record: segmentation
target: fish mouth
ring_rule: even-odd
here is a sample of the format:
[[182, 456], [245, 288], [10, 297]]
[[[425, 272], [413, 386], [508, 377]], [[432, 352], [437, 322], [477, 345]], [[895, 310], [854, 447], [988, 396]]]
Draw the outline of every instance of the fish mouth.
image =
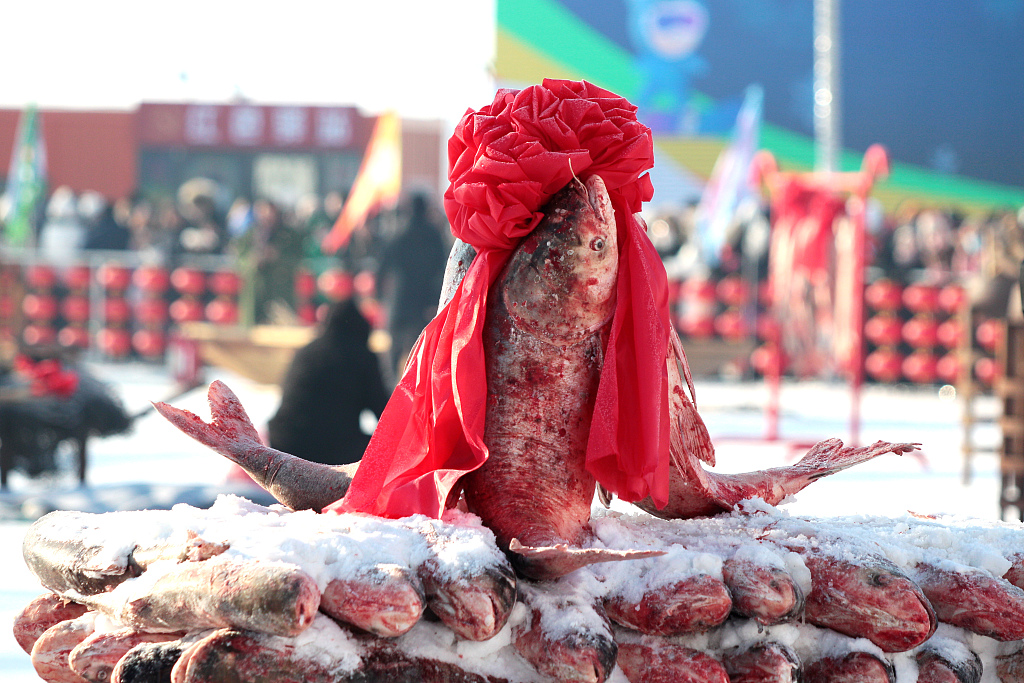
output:
[[598, 216], [607, 221], [607, 213], [610, 208], [609, 194], [604, 180], [598, 175], [593, 175], [581, 182], [582, 187], [587, 201]]

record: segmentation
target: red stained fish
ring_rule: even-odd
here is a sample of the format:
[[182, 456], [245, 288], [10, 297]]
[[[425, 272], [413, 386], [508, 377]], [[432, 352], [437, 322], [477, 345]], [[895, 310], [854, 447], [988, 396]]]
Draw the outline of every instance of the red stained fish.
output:
[[45, 631], [56, 624], [77, 618], [85, 614], [88, 608], [83, 605], [71, 601], [53, 592], [43, 594], [32, 600], [15, 619], [13, 625], [13, 635], [18, 643], [26, 653], [31, 653], [34, 644]]
[[722, 663], [706, 653], [667, 642], [650, 644], [645, 641], [641, 643], [623, 643], [619, 645], [617, 663], [630, 683], [730, 683], [730, 679]]
[[1024, 683], [1024, 649], [1020, 649], [1015, 652], [997, 657], [996, 660], [996, 669], [1000, 683]]
[[430, 611], [458, 636], [466, 640], [483, 641], [494, 637], [506, 624], [515, 605], [517, 580], [511, 566], [504, 562], [469, 565], [442, 561], [441, 557], [448, 542], [443, 536], [431, 534], [431, 546], [437, 553], [419, 566], [418, 573], [425, 591]]
[[937, 623], [935, 612], [919, 587], [891, 562], [881, 557], [858, 553], [857, 563], [839, 557], [815, 551], [804, 553], [804, 561], [811, 575], [812, 589], [806, 598], [804, 617], [810, 623], [835, 630], [848, 636], [866, 638], [886, 652], [903, 652], [922, 644], [934, 633]]
[[734, 612], [741, 616], [752, 619], [763, 625], [772, 625], [790, 620], [802, 613], [805, 598], [802, 591], [790, 573], [781, 567], [765, 565], [743, 558], [731, 557], [723, 562], [723, 579], [732, 596]]
[[803, 673], [803, 683], [895, 683], [895, 672], [889, 663], [867, 652], [852, 652], [842, 657], [826, 657], [812, 662], [805, 667]]
[[182, 634], [166, 633], [148, 633], [129, 630], [118, 630], [100, 633], [93, 633], [75, 647], [69, 654], [68, 661], [72, 670], [91, 683], [108, 683], [112, 678], [113, 671], [120, 660], [133, 648], [142, 643], [165, 643], [179, 639]]
[[918, 666], [918, 672], [917, 683], [979, 683], [983, 672], [983, 667], [980, 659], [976, 653], [966, 651], [966, 647], [962, 648], [967, 656], [953, 658], [938, 648], [933, 648], [926, 645], [917, 652], [916, 659]]
[[1024, 639], [1024, 590], [1002, 579], [993, 577], [984, 571], [965, 567], [954, 571], [921, 562], [913, 569], [913, 576], [933, 607], [939, 620], [1000, 641], [1010, 641]]
[[731, 683], [799, 683], [801, 674], [801, 666], [799, 658], [791, 648], [776, 642], [767, 641], [755, 644], [744, 649], [723, 654], [723, 661]]
[[118, 660], [111, 673], [110, 683], [166, 683], [171, 680], [172, 672], [186, 646], [184, 639], [160, 643], [139, 643]]
[[576, 594], [560, 592], [556, 586], [537, 585], [522, 588], [522, 599], [532, 608], [529, 623], [517, 626], [513, 632], [513, 645], [518, 653], [539, 672], [558, 681], [581, 683], [601, 683], [607, 679], [616, 664], [617, 646], [612, 634], [611, 625], [599, 605], [583, 603]]
[[75, 619], [61, 622], [47, 629], [34, 643], [31, 653], [31, 659], [33, 666], [40, 678], [48, 683], [88, 683], [88, 681], [73, 671], [69, 663], [69, 656], [72, 650], [94, 632], [95, 614], [86, 614]]
[[334, 579], [327, 585], [321, 597], [319, 610], [332, 617], [373, 634], [384, 637], [396, 637], [408, 631], [418, 622], [425, 607], [425, 596], [422, 584], [411, 570], [395, 565], [377, 564], [349, 580]]
[[294, 566], [257, 561], [225, 561], [215, 558], [204, 562], [187, 562], [175, 565], [144, 587], [144, 592], [138, 595], [133, 586], [130, 592], [116, 591], [82, 598], [89, 606], [108, 614], [127, 626], [143, 631], [156, 630], [173, 631], [225, 627], [233, 627], [286, 636], [294, 636], [306, 629], [317, 613], [321, 596], [315, 580]]
[[[501, 547], [512, 549], [515, 569], [532, 578], [555, 578], [590, 563], [651, 555], [585, 548], [591, 537], [588, 521], [597, 479], [585, 468], [587, 442], [609, 324], [614, 312], [618, 254], [616, 226], [611, 201], [602, 179], [593, 175], [583, 183], [574, 180], [545, 204], [543, 221], [517, 246], [496, 282], [488, 302], [484, 335], [487, 382], [487, 404], [484, 440], [490, 455], [482, 466], [461, 479], [467, 506], [494, 532]], [[527, 485], [532, 495], [522, 495]]]
[[684, 578], [646, 593], [637, 601], [618, 595], [606, 596], [604, 600], [605, 611], [609, 618], [616, 623], [649, 635], [669, 636], [704, 632], [723, 623], [729, 615], [733, 606], [729, 590], [722, 581], [707, 575], [697, 575]]

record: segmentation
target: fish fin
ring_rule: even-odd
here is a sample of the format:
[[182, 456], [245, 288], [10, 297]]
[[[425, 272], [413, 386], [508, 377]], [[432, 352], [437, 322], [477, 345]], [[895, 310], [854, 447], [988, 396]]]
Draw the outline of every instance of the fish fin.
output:
[[812, 481], [867, 461], [883, 454], [892, 453], [899, 455], [918, 450], [921, 444], [916, 443], [894, 443], [879, 441], [864, 447], [845, 447], [839, 438], [831, 438], [818, 443], [793, 467], [806, 471], [808, 479]]
[[642, 559], [667, 554], [661, 550], [617, 550], [601, 548], [583, 548], [563, 543], [546, 546], [525, 546], [514, 537], [509, 544], [512, 563], [518, 572], [535, 579], [555, 579], [570, 573], [575, 570], [596, 563]]
[[212, 419], [209, 423], [188, 410], [177, 408], [162, 402], [154, 403], [155, 410], [186, 434], [216, 451], [234, 460], [239, 451], [255, 445], [263, 446], [261, 439], [236, 395], [224, 383], [217, 380], [210, 385], [208, 395]]
[[[678, 430], [671, 438], [670, 454], [673, 464], [685, 475], [689, 468], [680, 460], [688, 455], [693, 455], [713, 468], [716, 463], [714, 447], [706, 426], [696, 409], [695, 389], [682, 344], [674, 328], [670, 331], [669, 358], [669, 375], [670, 407], [670, 418], [676, 422], [669, 428], [674, 432]], [[684, 381], [689, 391], [689, 396], [682, 386]]]

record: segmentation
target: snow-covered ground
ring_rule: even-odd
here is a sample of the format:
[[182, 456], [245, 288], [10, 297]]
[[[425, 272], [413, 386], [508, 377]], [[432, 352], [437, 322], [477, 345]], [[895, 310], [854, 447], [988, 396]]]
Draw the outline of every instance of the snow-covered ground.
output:
[[[77, 489], [71, 481], [38, 482], [15, 476], [9, 492], [0, 496], [0, 543], [10, 559], [0, 591], [0, 622], [7, 624], [0, 633], [0, 677], [6, 683], [38, 681], [27, 657], [13, 639], [9, 624], [25, 604], [43, 590], [21, 561], [20, 545], [31, 516], [56, 508], [98, 511], [169, 506], [179, 500], [199, 505], [226, 486], [227, 462], [177, 431], [153, 411], [138, 420], [131, 434], [90, 442], [89, 488]], [[861, 444], [877, 440], [921, 442], [921, 456], [886, 456], [821, 481], [802, 492], [787, 507], [791, 512], [818, 515], [929, 513], [947, 512], [989, 519], [998, 518], [998, 458], [991, 452], [975, 455], [971, 484], [963, 485], [962, 402], [933, 388], [865, 388], [861, 398]], [[768, 443], [761, 439], [766, 429], [764, 409], [769, 397], [765, 384], [705, 381], [697, 381], [698, 405], [717, 446], [718, 471], [744, 471], [788, 464], [805, 451], [805, 444], [833, 436], [848, 439], [851, 398], [848, 389], [840, 384], [814, 383], [786, 384], [781, 393], [780, 439]], [[162, 400], [174, 392], [173, 382], [162, 367], [139, 364], [103, 364], [90, 366], [99, 377], [111, 383], [130, 411], [140, 410], [153, 400]], [[278, 405], [278, 389], [256, 384], [225, 371], [207, 370], [205, 380], [222, 379], [236, 392], [257, 426], [263, 425]], [[175, 399], [172, 403], [208, 417], [204, 387]], [[1000, 437], [994, 424], [986, 423], [975, 428], [974, 442], [991, 448]], [[978, 414], [992, 416], [1000, 409], [994, 397], [984, 397], [975, 403]]]

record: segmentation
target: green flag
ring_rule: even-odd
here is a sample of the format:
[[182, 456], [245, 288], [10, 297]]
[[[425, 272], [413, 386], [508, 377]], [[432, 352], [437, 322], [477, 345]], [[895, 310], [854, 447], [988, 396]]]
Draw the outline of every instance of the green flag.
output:
[[10, 205], [4, 230], [5, 241], [9, 246], [34, 246], [35, 225], [38, 205], [44, 200], [46, 188], [46, 154], [41, 125], [41, 120], [35, 107], [30, 105], [24, 111], [20, 120], [9, 172], [6, 191]]

